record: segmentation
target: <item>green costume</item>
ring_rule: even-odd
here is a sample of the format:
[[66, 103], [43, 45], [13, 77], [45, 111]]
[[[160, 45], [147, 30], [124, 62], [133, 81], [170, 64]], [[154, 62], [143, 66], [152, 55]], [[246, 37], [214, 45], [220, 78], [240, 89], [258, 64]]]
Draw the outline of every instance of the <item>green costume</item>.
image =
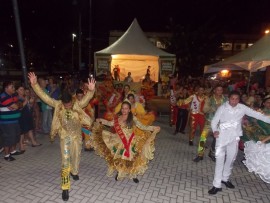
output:
[[[270, 135], [270, 124], [268, 124], [260, 120], [259, 120], [245, 116], [243, 119], [243, 135], [241, 138], [241, 140], [245, 142], [248, 141], [252, 140], [257, 142], [258, 141], [262, 140]], [[268, 115], [270, 116], [270, 109], [263, 108], [265, 109], [260, 110], [263, 114]]]
[[[205, 146], [206, 141], [209, 134], [212, 133], [211, 125], [211, 121], [213, 118], [216, 111], [220, 105], [224, 104], [227, 100], [224, 96], [219, 100], [217, 101], [214, 95], [206, 99], [206, 101], [203, 110], [205, 114], [206, 121], [200, 137], [200, 140], [198, 148], [198, 156], [202, 157], [204, 156]], [[213, 147], [212, 147], [211, 152], [214, 156], [214, 151], [215, 151]]]

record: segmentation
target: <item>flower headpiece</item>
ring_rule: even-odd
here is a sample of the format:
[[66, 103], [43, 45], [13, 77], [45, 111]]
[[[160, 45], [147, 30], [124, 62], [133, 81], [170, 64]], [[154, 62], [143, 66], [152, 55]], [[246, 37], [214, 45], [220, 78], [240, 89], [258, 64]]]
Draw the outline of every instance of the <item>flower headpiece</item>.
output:
[[131, 106], [131, 103], [127, 98], [122, 102], [128, 102]]

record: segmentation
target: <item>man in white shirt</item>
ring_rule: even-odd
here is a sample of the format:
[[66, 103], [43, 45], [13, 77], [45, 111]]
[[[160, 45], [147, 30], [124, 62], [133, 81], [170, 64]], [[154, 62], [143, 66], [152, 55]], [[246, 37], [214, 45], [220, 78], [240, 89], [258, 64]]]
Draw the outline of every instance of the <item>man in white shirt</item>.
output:
[[239, 103], [240, 99], [240, 94], [236, 91], [232, 91], [229, 95], [229, 101], [220, 106], [211, 122], [211, 127], [213, 131], [214, 136], [216, 139], [216, 150], [215, 154], [216, 160], [215, 173], [214, 177], [213, 186], [208, 192], [210, 194], [215, 194], [222, 190], [221, 184], [225, 184], [226, 188], [236, 188], [229, 180], [234, 162], [237, 155], [238, 149], [238, 143], [242, 134], [242, 119], [244, 115], [247, 115], [263, 121], [270, 124], [270, 117], [264, 115], [251, 109], [251, 108]]

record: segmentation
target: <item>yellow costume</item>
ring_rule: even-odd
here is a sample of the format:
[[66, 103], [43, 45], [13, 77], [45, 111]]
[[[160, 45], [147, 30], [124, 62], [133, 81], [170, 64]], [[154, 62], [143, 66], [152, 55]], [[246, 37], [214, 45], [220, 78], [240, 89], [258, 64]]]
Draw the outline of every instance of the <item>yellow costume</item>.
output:
[[127, 126], [123, 126], [118, 123], [118, 115], [111, 121], [106, 121], [105, 125], [110, 127], [114, 126], [116, 133], [113, 133], [107, 130], [105, 130], [103, 125], [96, 123], [93, 128], [93, 144], [97, 154], [104, 158], [107, 162], [108, 166], [108, 170], [107, 174], [110, 178], [115, 170], [118, 172], [118, 180], [125, 177], [132, 178], [136, 178], [137, 175], [142, 175], [148, 168], [147, 163], [154, 158], [154, 140], [157, 132], [150, 133], [149, 131], [154, 131], [154, 126], [143, 126], [134, 116], [133, 119], [134, 123], [132, 128], [128, 128]]
[[74, 99], [72, 102], [74, 106], [70, 109], [65, 109], [65, 108], [61, 100], [55, 100], [50, 97], [42, 90], [38, 84], [34, 84], [36, 85], [32, 85], [33, 89], [38, 96], [46, 103], [54, 108], [54, 112], [50, 135], [52, 142], [57, 134], [58, 134], [60, 138], [60, 143], [62, 159], [62, 169], [61, 173], [62, 181], [62, 190], [70, 190], [70, 172], [74, 175], [78, 174], [80, 158], [82, 143], [82, 132], [81, 130], [82, 126], [86, 126], [90, 127], [93, 121], [84, 111], [82, 108], [86, 107], [89, 102], [89, 100], [93, 97], [94, 91], [88, 91], [81, 101]]
[[[88, 150], [90, 150], [92, 147], [90, 136], [91, 132], [89, 126], [83, 126], [82, 129], [82, 136], [84, 140], [84, 148]], [[94, 107], [93, 109], [90, 102], [84, 109], [84, 110], [88, 116], [89, 115], [92, 118], [96, 117], [94, 116], [95, 112], [94, 111]]]
[[[155, 120], [155, 114], [152, 112], [146, 112], [145, 109], [141, 103], [137, 102], [135, 102], [135, 103], [131, 105], [131, 111], [134, 116], [144, 125], [149, 126], [147, 125], [152, 125], [152, 124]], [[121, 109], [121, 104], [123, 103], [119, 103], [116, 107], [115, 110], [115, 114], [117, 114]]]
[[[84, 146], [85, 150], [91, 150], [93, 148], [91, 140], [91, 126], [90, 128], [87, 126], [83, 126], [82, 129], [82, 133], [84, 141]], [[88, 105], [84, 108], [85, 113], [91, 117], [89, 118], [95, 119], [95, 105], [98, 105], [99, 100], [95, 97], [93, 97], [90, 101]]]

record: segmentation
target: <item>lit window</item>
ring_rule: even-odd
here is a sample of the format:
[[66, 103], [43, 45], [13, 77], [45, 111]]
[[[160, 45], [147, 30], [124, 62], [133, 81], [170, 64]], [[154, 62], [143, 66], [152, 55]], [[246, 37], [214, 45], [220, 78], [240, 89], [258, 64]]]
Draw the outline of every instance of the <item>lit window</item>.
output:
[[222, 43], [222, 50], [224, 51], [228, 51], [232, 50], [232, 43]]
[[166, 48], [165, 44], [161, 43], [163, 42], [157, 41], [156, 44], [157, 47], [160, 48], [165, 49]]
[[235, 43], [234, 46], [234, 50], [239, 51], [244, 50], [246, 48], [246, 44], [244, 43]]

